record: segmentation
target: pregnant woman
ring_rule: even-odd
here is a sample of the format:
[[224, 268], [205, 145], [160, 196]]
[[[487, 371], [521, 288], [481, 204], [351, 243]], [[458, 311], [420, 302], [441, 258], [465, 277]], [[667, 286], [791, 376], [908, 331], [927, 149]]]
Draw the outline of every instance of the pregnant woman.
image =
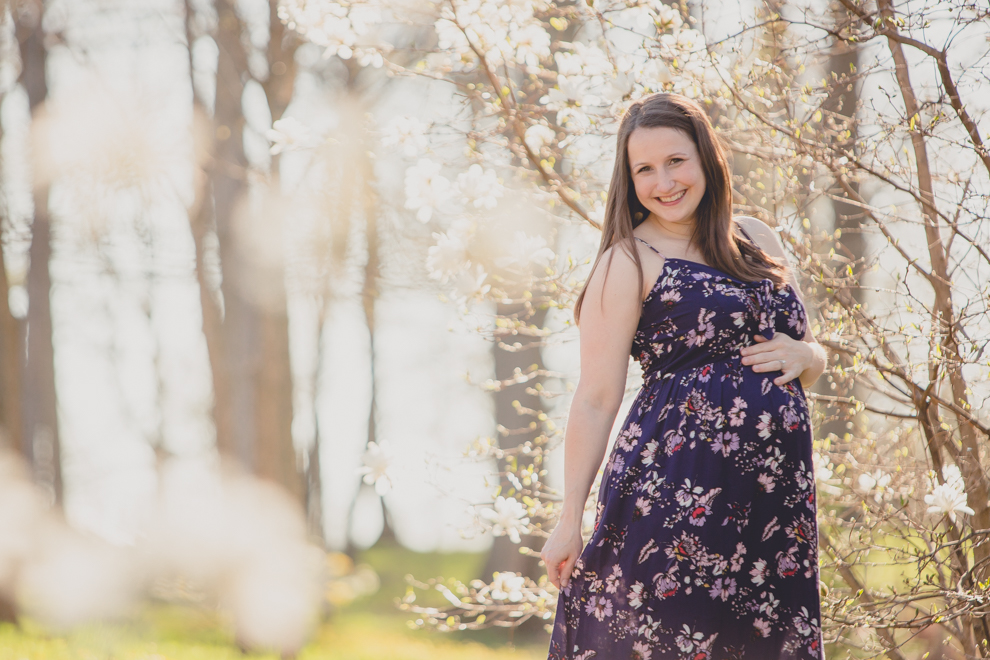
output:
[[[725, 151], [700, 105], [676, 94], [656, 94], [631, 105], [621, 123], [600, 251], [574, 312], [580, 324], [581, 374], [566, 428], [564, 497], [559, 522], [541, 552], [551, 582], [561, 589], [549, 652], [550, 660], [624, 659], [822, 659], [815, 486], [812, 459], [812, 429], [804, 390], [822, 374], [827, 356], [813, 336], [797, 284], [776, 233], [754, 217], [732, 217], [730, 173]], [[640, 362], [645, 379], [607, 459], [597, 504], [594, 533], [585, 547], [581, 535], [582, 513], [622, 399], [630, 353]]]

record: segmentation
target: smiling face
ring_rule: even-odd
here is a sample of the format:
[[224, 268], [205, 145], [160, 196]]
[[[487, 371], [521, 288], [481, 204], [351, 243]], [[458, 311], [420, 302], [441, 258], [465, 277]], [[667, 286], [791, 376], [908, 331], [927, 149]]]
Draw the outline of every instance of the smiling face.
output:
[[629, 136], [627, 150], [632, 181], [639, 202], [664, 225], [682, 225], [693, 226], [697, 208], [705, 192], [706, 183], [698, 150], [692, 138], [686, 132], [669, 127], [639, 128], [635, 129]]

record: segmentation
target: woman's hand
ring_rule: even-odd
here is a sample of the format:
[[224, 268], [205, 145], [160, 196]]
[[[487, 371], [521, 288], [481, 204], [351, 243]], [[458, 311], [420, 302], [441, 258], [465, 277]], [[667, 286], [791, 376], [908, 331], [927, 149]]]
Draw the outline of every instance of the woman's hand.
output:
[[814, 350], [808, 342], [796, 340], [783, 333], [777, 332], [772, 339], [768, 341], [763, 335], [755, 335], [754, 339], [757, 344], [741, 348], [742, 364], [747, 365], [752, 365], [753, 371], [758, 372], [783, 371], [782, 375], [773, 380], [775, 385], [782, 385], [798, 377], [812, 364], [814, 357]]
[[557, 525], [544, 545], [540, 555], [546, 566], [549, 581], [559, 589], [567, 587], [573, 568], [583, 549], [583, 541], [580, 530], [580, 523], [561, 522]]

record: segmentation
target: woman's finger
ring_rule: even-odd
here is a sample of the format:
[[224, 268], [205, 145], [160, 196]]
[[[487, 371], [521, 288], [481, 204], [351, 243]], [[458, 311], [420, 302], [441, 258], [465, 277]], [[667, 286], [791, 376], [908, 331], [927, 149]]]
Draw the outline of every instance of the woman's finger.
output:
[[756, 355], [770, 351], [778, 350], [780, 347], [780, 343], [772, 340], [759, 344], [755, 344], [744, 347], [740, 349], [740, 353], [747, 356]]
[[743, 364], [750, 365], [756, 371], [760, 372], [767, 371], [772, 371], [780, 369], [784, 366], [787, 357], [781, 357], [780, 354], [776, 353], [767, 353], [756, 356], [751, 356], [747, 359], [743, 359]]
[[794, 369], [790, 369], [783, 372], [783, 375], [776, 378], [773, 382], [777, 385], [782, 385], [796, 378], [800, 375], [800, 371]]
[[572, 570], [576, 561], [576, 557], [570, 556], [560, 564], [561, 568], [559, 572], [561, 585], [559, 588], [566, 588], [569, 583]]
[[560, 580], [559, 571], [560, 566], [557, 562], [550, 561], [545, 557], [543, 559], [547, 569], [548, 580], [556, 587], [560, 589], [559, 580]]

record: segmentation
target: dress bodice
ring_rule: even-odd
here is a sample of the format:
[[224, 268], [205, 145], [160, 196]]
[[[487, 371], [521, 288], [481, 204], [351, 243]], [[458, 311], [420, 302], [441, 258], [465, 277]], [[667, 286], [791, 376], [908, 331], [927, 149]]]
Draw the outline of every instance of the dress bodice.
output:
[[775, 286], [769, 278], [747, 283], [706, 264], [675, 258], [666, 258], [660, 275], [643, 303], [641, 316], [632, 346], [632, 354], [640, 364], [647, 382], [668, 374], [723, 360], [738, 354], [739, 349], [755, 343], [754, 335], [760, 334], [770, 340], [776, 332], [782, 332], [795, 339], [802, 339], [808, 326], [804, 306], [790, 284]]

